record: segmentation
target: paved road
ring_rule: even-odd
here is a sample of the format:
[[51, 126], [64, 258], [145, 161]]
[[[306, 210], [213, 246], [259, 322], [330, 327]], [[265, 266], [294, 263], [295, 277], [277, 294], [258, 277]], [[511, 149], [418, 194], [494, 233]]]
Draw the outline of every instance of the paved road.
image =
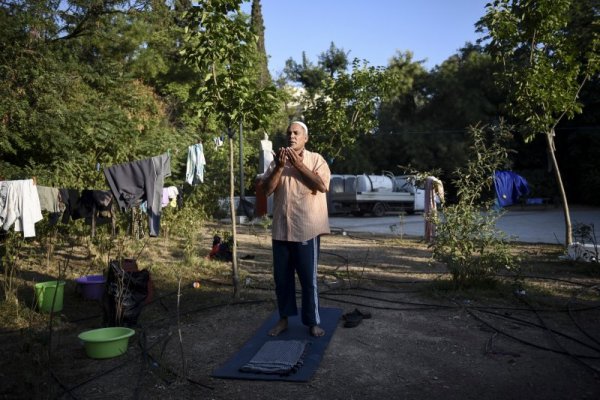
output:
[[[530, 208], [517, 208], [507, 211], [497, 222], [497, 228], [505, 232], [517, 241], [533, 243], [542, 243], [565, 244], [565, 226], [562, 208], [547, 207], [538, 209]], [[422, 214], [402, 216], [394, 215], [382, 217], [330, 217], [330, 224], [333, 230], [341, 230], [349, 233], [356, 232], [363, 232], [404, 235], [411, 236], [424, 236], [424, 222]], [[600, 241], [600, 208], [578, 207], [572, 206], [570, 212], [572, 225], [579, 223], [590, 225], [594, 225], [596, 235]]]

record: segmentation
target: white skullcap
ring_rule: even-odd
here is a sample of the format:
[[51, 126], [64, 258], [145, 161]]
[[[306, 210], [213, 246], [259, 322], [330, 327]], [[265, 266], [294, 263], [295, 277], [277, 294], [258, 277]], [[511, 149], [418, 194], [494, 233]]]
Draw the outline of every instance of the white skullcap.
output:
[[304, 130], [306, 135], [308, 135], [308, 129], [305, 123], [304, 123], [300, 121], [294, 121], [290, 123], [290, 126], [294, 124], [297, 124], [303, 127]]

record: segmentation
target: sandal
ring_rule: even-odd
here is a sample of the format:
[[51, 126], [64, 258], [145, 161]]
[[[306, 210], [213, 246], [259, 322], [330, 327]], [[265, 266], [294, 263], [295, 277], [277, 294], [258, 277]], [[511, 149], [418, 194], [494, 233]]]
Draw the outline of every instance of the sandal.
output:
[[355, 309], [353, 312], [359, 315], [364, 319], [370, 319], [372, 316], [370, 312], [362, 312], [356, 308]]
[[356, 308], [352, 312], [344, 314], [342, 317], [345, 320], [351, 319], [354, 317], [361, 317], [361, 319], [369, 319], [372, 317], [371, 313], [367, 312], [362, 312]]
[[357, 314], [349, 313], [342, 316], [345, 321], [343, 326], [346, 328], [352, 328], [358, 326], [362, 321], [363, 317]]

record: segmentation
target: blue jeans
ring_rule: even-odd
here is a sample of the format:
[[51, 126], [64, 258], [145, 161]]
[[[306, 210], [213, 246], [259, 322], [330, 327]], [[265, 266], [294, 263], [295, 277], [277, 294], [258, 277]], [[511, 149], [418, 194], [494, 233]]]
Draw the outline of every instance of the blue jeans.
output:
[[277, 300], [280, 318], [298, 315], [298, 311], [296, 302], [295, 275], [297, 273], [301, 286], [302, 300], [301, 317], [303, 325], [310, 326], [320, 325], [319, 307], [317, 283], [317, 269], [320, 246], [320, 236], [302, 242], [295, 242], [272, 240], [274, 271], [274, 278], [276, 289]]

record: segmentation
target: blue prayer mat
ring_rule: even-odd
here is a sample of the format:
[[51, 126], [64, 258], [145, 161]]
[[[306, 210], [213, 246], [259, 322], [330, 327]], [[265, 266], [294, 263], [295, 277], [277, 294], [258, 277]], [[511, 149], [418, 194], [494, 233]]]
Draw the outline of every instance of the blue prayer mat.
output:
[[[251, 338], [243, 345], [241, 349], [227, 360], [224, 364], [213, 371], [212, 376], [218, 378], [255, 380], [268, 380], [302, 382], [308, 382], [316, 371], [337, 326], [342, 313], [342, 309], [336, 308], [320, 308], [321, 328], [325, 330], [325, 335], [321, 337], [314, 337], [310, 335], [309, 328], [302, 324], [299, 316], [288, 317], [288, 329], [277, 336], [273, 337], [269, 336], [268, 331], [279, 321], [279, 315], [277, 311], [271, 314]], [[282, 374], [246, 371], [240, 370], [252, 360], [260, 359], [265, 355], [264, 350], [286, 343], [284, 341], [293, 341], [290, 345], [299, 342], [308, 342], [301, 359], [301, 363], [291, 372]], [[275, 342], [277, 341], [284, 343], [274, 343], [263, 348], [267, 342]], [[270, 361], [277, 361], [271, 357]]]

